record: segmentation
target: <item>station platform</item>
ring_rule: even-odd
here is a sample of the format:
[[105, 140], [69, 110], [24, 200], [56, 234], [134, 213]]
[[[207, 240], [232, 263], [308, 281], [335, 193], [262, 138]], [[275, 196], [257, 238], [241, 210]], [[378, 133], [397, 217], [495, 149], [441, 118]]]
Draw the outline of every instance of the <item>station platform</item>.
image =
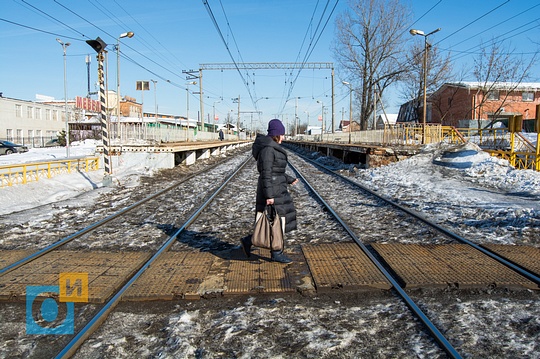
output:
[[[337, 243], [333, 244], [303, 245], [301, 253], [289, 254], [294, 262], [288, 265], [269, 261], [270, 251], [255, 248], [250, 258], [246, 260], [240, 249], [222, 253], [187, 251], [165, 253], [137, 279], [121, 299], [125, 301], [197, 300], [203, 298], [218, 298], [226, 296], [278, 293], [300, 293], [309, 294], [389, 290], [390, 284], [355, 243]], [[406, 289], [411, 288], [481, 288], [540, 289], [537, 285], [466, 245], [373, 244], [373, 248]], [[59, 286], [60, 273], [88, 273], [88, 302], [103, 303], [128, 281], [152, 254], [145, 252], [66, 251], [59, 250], [45, 255], [0, 277], [0, 301], [25, 301], [27, 286]], [[491, 249], [508, 259], [536, 273], [540, 272], [540, 248], [523, 246], [489, 245]], [[0, 254], [0, 267], [4, 267], [28, 255], [31, 251], [3, 250]]]
[[287, 140], [284, 144], [290, 144], [302, 148], [311, 152], [318, 152], [326, 156], [334, 157], [345, 163], [361, 164], [368, 168], [372, 168], [384, 166], [410, 157], [419, 153], [422, 147], [418, 146], [385, 145], [374, 143], [370, 144], [333, 142], [315, 141], [299, 141]]
[[[121, 162], [128, 163], [143, 163], [150, 168], [158, 169], [173, 168], [179, 165], [191, 165], [198, 161], [221, 155], [233, 150], [251, 145], [252, 141], [246, 140], [240, 140], [236, 141], [193, 141], [162, 143], [153, 145], [142, 144], [140, 145], [110, 145], [109, 152], [113, 168], [119, 167]], [[103, 145], [96, 147], [96, 154], [103, 155], [104, 151]]]

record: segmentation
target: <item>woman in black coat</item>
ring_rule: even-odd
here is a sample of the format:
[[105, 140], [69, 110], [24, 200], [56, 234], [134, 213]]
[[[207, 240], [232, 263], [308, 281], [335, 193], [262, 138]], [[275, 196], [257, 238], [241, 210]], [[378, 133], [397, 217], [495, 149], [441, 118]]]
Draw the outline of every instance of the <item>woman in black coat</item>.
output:
[[[252, 153], [257, 162], [257, 167], [259, 174], [257, 189], [256, 204], [256, 212], [264, 212], [266, 205], [274, 205], [279, 216], [285, 218], [285, 234], [297, 228], [296, 219], [296, 211], [291, 197], [286, 186], [296, 184], [299, 180], [286, 174], [287, 158], [287, 154], [280, 144], [284, 140], [285, 128], [279, 119], [273, 119], [268, 123], [268, 136], [258, 135], [252, 147]], [[271, 250], [271, 260], [289, 264], [291, 260], [283, 254], [283, 247], [279, 250]], [[242, 245], [245, 253], [249, 258], [251, 246], [251, 237], [246, 237], [242, 239]]]

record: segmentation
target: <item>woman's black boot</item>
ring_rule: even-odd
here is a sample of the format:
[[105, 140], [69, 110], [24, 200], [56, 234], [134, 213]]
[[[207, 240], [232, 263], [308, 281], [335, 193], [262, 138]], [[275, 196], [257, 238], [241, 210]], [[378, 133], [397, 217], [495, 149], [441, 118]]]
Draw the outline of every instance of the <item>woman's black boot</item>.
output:
[[283, 255], [283, 251], [271, 251], [271, 260], [276, 262], [285, 263], [290, 263], [293, 261], [289, 258], [284, 254]]
[[241, 239], [241, 243], [243, 251], [247, 258], [249, 258], [251, 254], [252, 241], [251, 240], [251, 235], [247, 235], [249, 236], [244, 237]]

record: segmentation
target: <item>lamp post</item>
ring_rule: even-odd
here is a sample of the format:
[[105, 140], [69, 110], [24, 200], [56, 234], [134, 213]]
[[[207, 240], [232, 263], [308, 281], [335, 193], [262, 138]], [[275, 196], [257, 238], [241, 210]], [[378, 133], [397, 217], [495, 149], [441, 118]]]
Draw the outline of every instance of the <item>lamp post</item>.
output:
[[352, 93], [353, 91], [352, 86], [349, 82], [343, 81], [342, 82], [343, 84], [348, 86], [349, 88], [350, 97], [349, 116], [349, 144], [351, 144], [351, 133], [353, 117], [352, 112]]
[[309, 130], [309, 110], [308, 112], [307, 110], [303, 112], [307, 114], [307, 125], [306, 129], [304, 133], [305, 134], [307, 135]]
[[116, 51], [117, 53], [117, 109], [116, 114], [117, 112], [117, 118], [118, 126], [120, 126], [120, 98], [121, 100], [120, 88], [120, 39], [126, 37], [131, 38], [134, 36], [134, 32], [129, 31], [121, 34], [120, 35], [117, 39]]
[[440, 28], [434, 30], [427, 34], [425, 34], [423, 30], [412, 29], [409, 31], [411, 35], [416, 36], [414, 35], [424, 36], [424, 47], [423, 70], [423, 113], [422, 140], [422, 144], [425, 144], [425, 129], [426, 125], [427, 105], [427, 93], [426, 95], [427, 87], [427, 83], [426, 85], [428, 71], [427, 67], [428, 47], [427, 37], [441, 30]]
[[186, 115], [188, 123], [188, 128], [189, 126], [189, 85], [194, 85], [198, 83], [195, 81], [190, 82], [186, 83]]
[[322, 101], [318, 100], [316, 102], [321, 104], [321, 114], [322, 126], [321, 137], [321, 141], [323, 141], [324, 127], [324, 105]]
[[213, 119], [214, 123], [213, 127], [214, 129], [214, 133], [216, 133], [216, 126], [217, 128], [215, 121], [216, 121], [215, 108], [215, 104], [217, 103], [221, 103], [221, 101], [214, 101], [213, 104]]
[[297, 136], [298, 132], [298, 97], [296, 97], [295, 100], [295, 123], [295, 136]]
[[150, 79], [154, 86], [154, 93], [155, 111], [155, 115], [154, 134], [154, 140], [156, 139], [157, 121], [158, 106], [157, 103], [157, 90], [156, 88], [157, 80]]
[[64, 77], [64, 87], [65, 109], [65, 129], [66, 135], [65, 133], [66, 143], [66, 157], [69, 158], [70, 156], [70, 152], [69, 148], [70, 144], [69, 139], [69, 130], [68, 115], [67, 92], [67, 74], [66, 70], [67, 66], [66, 55], [66, 48], [71, 45], [69, 42], [65, 43], [58, 38], [55, 39], [62, 46], [63, 50]]

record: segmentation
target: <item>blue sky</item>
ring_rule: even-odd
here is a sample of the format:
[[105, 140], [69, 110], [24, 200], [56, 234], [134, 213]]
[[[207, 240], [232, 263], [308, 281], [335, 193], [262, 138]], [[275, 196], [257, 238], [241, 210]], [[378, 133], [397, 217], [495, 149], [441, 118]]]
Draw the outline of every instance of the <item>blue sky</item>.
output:
[[[141, 101], [141, 92], [134, 89], [137, 80], [157, 80], [156, 89], [144, 93], [144, 110], [153, 113], [156, 99], [160, 113], [186, 115], [186, 80], [182, 70], [197, 70], [200, 64], [233, 62], [202, 1], [92, 0], [1, 0], [0, 25], [0, 90], [5, 97], [34, 100], [36, 93], [64, 99], [63, 62], [62, 46], [56, 42], [56, 38], [72, 43], [67, 49], [67, 85], [68, 98], [87, 95], [86, 55], [91, 55], [91, 90], [95, 91], [97, 68], [95, 53], [84, 41], [100, 36], [109, 46], [108, 73], [109, 89], [116, 89], [116, 55], [112, 48], [121, 32], [134, 31], [135, 37], [121, 39], [121, 93]], [[232, 55], [237, 62], [295, 62], [304, 59], [310, 38], [318, 36], [335, 4], [335, 9], [309, 57], [308, 62], [335, 62], [332, 52], [335, 30], [335, 17], [348, 8], [348, 1], [298, 0], [293, 1], [225, 0], [208, 0], [209, 5]], [[441, 31], [429, 38], [445, 52], [449, 51], [458, 68], [471, 68], [481, 42], [506, 38], [515, 54], [537, 51], [540, 40], [540, 1], [499, 0], [493, 1], [431, 0], [403, 0], [412, 8], [414, 21], [409, 26], [429, 32], [440, 27]], [[291, 84], [291, 70], [259, 70], [242, 74], [250, 84], [251, 97], [258, 99], [257, 108], [262, 114], [254, 119], [264, 124], [278, 113], [283, 120], [293, 120], [295, 109], [295, 99], [283, 104]], [[255, 111], [246, 86], [237, 71], [203, 71], [205, 114], [212, 114], [214, 104], [221, 123], [227, 114], [238, 109], [232, 98], [241, 97], [241, 111]], [[303, 70], [296, 81], [290, 96], [298, 98], [298, 113], [301, 121], [315, 125], [321, 113], [321, 100], [325, 107], [331, 104], [330, 70]], [[336, 66], [336, 125], [342, 117], [348, 118], [348, 89], [340, 83], [344, 79]], [[388, 113], [397, 113], [401, 99], [397, 89], [387, 92], [385, 100]], [[198, 109], [198, 95], [190, 94], [190, 117], [195, 117]], [[245, 114], [241, 120], [249, 123], [251, 115]], [[423, 41], [418, 37], [410, 37], [410, 41]], [[189, 86], [191, 91], [198, 91], [198, 86]]]

